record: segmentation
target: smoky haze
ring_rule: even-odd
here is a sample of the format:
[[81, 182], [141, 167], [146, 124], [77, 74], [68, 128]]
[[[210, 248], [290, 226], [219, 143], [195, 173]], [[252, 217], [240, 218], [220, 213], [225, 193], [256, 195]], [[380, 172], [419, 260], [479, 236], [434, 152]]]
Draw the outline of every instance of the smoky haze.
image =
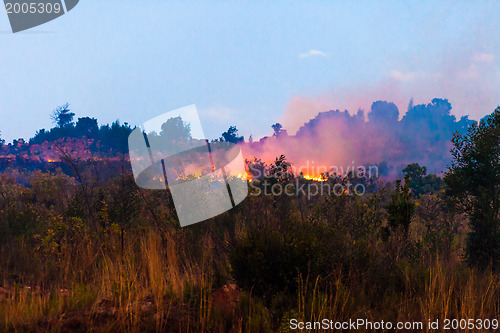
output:
[[311, 166], [310, 172], [315, 174], [315, 166], [342, 167], [368, 165], [381, 165], [380, 175], [397, 175], [405, 165], [416, 162], [426, 166], [430, 172], [446, 171], [446, 166], [450, 161], [451, 140], [455, 131], [464, 133], [474, 121], [465, 116], [458, 119], [451, 114], [452, 106], [446, 99], [435, 98], [428, 104], [413, 105], [413, 99], [409, 104], [406, 114], [400, 119], [400, 111], [393, 102], [375, 101], [367, 114], [362, 109], [352, 115], [347, 111], [332, 110], [320, 113], [301, 126], [295, 135], [288, 135], [285, 130], [270, 137], [266, 137], [257, 142], [245, 144], [244, 151], [247, 157], [254, 156], [267, 162], [272, 161], [281, 154], [285, 155], [289, 161], [299, 168], [307, 165]]

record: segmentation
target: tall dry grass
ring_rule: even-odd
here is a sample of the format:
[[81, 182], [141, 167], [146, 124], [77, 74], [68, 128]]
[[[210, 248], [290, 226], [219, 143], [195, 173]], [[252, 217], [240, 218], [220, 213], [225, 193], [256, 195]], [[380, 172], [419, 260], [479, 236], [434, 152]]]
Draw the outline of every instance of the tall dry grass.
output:
[[[388, 285], [381, 297], [375, 298], [372, 290], [377, 281], [360, 278], [358, 273], [339, 270], [326, 278], [318, 277], [313, 280], [308, 276], [298, 276], [298, 290], [295, 303], [278, 319], [261, 299], [252, 295], [252, 290], [243, 290], [235, 304], [224, 303], [225, 295], [219, 299], [217, 292], [221, 283], [216, 271], [225, 257], [216, 256], [213, 239], [208, 233], [202, 236], [200, 251], [195, 256], [178, 234], [171, 232], [157, 233], [151, 231], [125, 236], [125, 249], [121, 249], [119, 235], [110, 235], [105, 243], [82, 242], [78, 251], [62, 248], [58, 258], [60, 265], [54, 274], [49, 266], [54, 264], [51, 260], [33, 266], [42, 276], [41, 280], [33, 279], [31, 285], [24, 282], [8, 284], [7, 279], [0, 293], [0, 331], [22, 332], [27, 331], [57, 332], [61, 331], [130, 332], [232, 332], [289, 331], [289, 320], [293, 318], [312, 322], [327, 318], [335, 321], [362, 318], [378, 321], [421, 321], [425, 323], [430, 319], [456, 318], [460, 319], [499, 318], [500, 276], [490, 273], [480, 273], [459, 263], [452, 263], [437, 259], [429, 266], [401, 263], [397, 269], [403, 281], [403, 286]], [[56, 280], [48, 286], [41, 281], [48, 275]]]
[[[37, 286], [29, 287], [14, 283], [3, 289], [4, 293], [0, 295], [0, 331], [7, 330], [22, 331], [32, 326], [56, 332], [67, 325], [67, 318], [73, 318], [74, 325], [89, 329], [112, 332], [121, 331], [139, 332], [144, 330], [161, 331], [174, 327], [181, 331], [201, 330], [206, 332], [212, 321], [212, 306], [211, 302], [213, 277], [211, 243], [207, 238], [204, 242], [203, 255], [200, 261], [190, 260], [182, 247], [171, 234], [167, 233], [162, 237], [152, 231], [136, 237], [131, 234], [128, 239], [130, 246], [125, 247], [123, 252], [117, 247], [94, 247], [94, 253], [82, 252], [82, 259], [67, 253], [61, 253], [60, 257], [68, 256], [57, 275], [60, 280], [48, 288], [40, 287], [41, 281], [34, 282]], [[37, 268], [42, 271], [46, 268], [41, 265]], [[85, 248], [93, 248], [86, 243]], [[90, 257], [92, 264], [87, 266]], [[117, 237], [113, 244], [119, 242]], [[6, 280], [4, 285], [10, 284]]]
[[[291, 311], [282, 322], [282, 331], [291, 331], [288, 327], [288, 319], [293, 318], [306, 322], [318, 322], [325, 318], [340, 322], [352, 319], [367, 319], [373, 322], [382, 320], [395, 322], [423, 322], [425, 332], [436, 332], [427, 326], [428, 321], [439, 319], [441, 324], [439, 332], [447, 332], [442, 325], [444, 319], [500, 319], [500, 276], [491, 272], [481, 273], [459, 265], [450, 268], [445, 261], [435, 261], [430, 268], [415, 268], [406, 267], [402, 273], [406, 276], [405, 291], [399, 294], [392, 294], [390, 299], [379, 301], [365, 298], [372, 286], [368, 283], [361, 284], [357, 281], [342, 279], [340, 274], [324, 288], [319, 288], [319, 277], [314, 283], [312, 289], [308, 289], [308, 277], [299, 277], [299, 287], [297, 308]], [[479, 331], [466, 328], [460, 332], [468, 332]], [[358, 330], [362, 332], [373, 330]]]

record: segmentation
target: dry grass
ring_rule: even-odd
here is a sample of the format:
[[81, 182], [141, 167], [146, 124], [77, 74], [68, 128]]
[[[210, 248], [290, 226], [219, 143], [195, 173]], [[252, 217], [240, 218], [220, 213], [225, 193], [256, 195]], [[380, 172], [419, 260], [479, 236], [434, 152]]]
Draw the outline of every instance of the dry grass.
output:
[[[336, 321], [342, 321], [361, 318], [373, 321], [388, 320], [395, 322], [424, 322], [424, 332], [437, 332], [426, 327], [427, 320], [446, 319], [498, 319], [500, 315], [500, 276], [490, 273], [482, 273], [461, 267], [447, 268], [445, 263], [436, 261], [431, 267], [425, 270], [421, 281], [417, 281], [409, 274], [420, 274], [409, 269], [405, 273], [407, 277], [407, 284], [404, 292], [389, 300], [390, 306], [384, 310], [373, 305], [373, 301], [361, 297], [367, 294], [371, 286], [369, 284], [359, 285], [353, 282], [350, 289], [345, 286], [339, 277], [329, 284], [326, 292], [319, 289], [317, 279], [312, 290], [307, 289], [307, 279], [300, 278], [298, 308], [290, 313], [290, 318], [286, 318], [281, 327], [287, 326], [289, 319], [293, 317], [301, 321], [316, 322], [326, 318]], [[460, 332], [471, 332], [475, 330], [465, 329]], [[441, 327], [440, 332], [447, 332]]]
[[[194, 258], [173, 233], [164, 233], [162, 238], [158, 233], [147, 232], [137, 235], [128, 235], [123, 253], [119, 245], [119, 237], [111, 235], [106, 246], [97, 247], [88, 242], [82, 244], [79, 251], [59, 254], [57, 258], [68, 256], [71, 260], [63, 261], [55, 276], [58, 280], [49, 286], [38, 281], [29, 287], [22, 283], [13, 283], [0, 290], [0, 331], [53, 331], [140, 332], [144, 331], [159, 332], [167, 331], [180, 332], [270, 331], [275, 326], [266, 306], [248, 290], [239, 295], [235, 304], [226, 302], [227, 295], [217, 296], [216, 265], [212, 238], [207, 235], [203, 236], [200, 256]], [[404, 278], [404, 291], [399, 293], [389, 289], [384, 299], [371, 299], [370, 294], [372, 286], [371, 281], [358, 279], [349, 272], [338, 271], [327, 280], [298, 276], [299, 286], [295, 305], [277, 320], [282, 331], [287, 331], [290, 318], [308, 321], [318, 321], [324, 318], [340, 321], [357, 318], [365, 318], [373, 320], [412, 321], [425, 322], [429, 319], [458, 318], [499, 318], [500, 277], [491, 273], [480, 273], [464, 267], [459, 263], [452, 264], [437, 260], [429, 267], [400, 266], [400, 272]], [[35, 267], [44, 272], [50, 271], [48, 261]]]

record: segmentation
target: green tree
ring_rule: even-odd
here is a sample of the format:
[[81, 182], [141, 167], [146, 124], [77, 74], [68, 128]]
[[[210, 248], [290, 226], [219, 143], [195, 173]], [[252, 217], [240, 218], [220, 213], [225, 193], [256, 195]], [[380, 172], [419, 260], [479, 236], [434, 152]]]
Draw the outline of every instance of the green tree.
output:
[[483, 269], [489, 266], [496, 270], [500, 269], [500, 137], [500, 106], [490, 115], [482, 119], [480, 123], [472, 125], [467, 133], [463, 135], [456, 133], [452, 140], [454, 146], [451, 151], [453, 160], [445, 177], [445, 182], [448, 186], [446, 193], [456, 207], [469, 216], [471, 230], [468, 236], [467, 245], [467, 254], [469, 262], [478, 266]]
[[269, 165], [267, 173], [271, 179], [272, 183], [279, 182], [287, 182], [294, 178], [291, 168], [291, 164], [285, 159], [287, 158], [283, 154], [275, 159], [275, 162]]
[[415, 203], [411, 201], [411, 197], [409, 176], [408, 174], [404, 178], [405, 182], [403, 186], [401, 186], [401, 180], [396, 180], [396, 189], [392, 196], [392, 202], [386, 207], [388, 214], [388, 225], [391, 231], [394, 231], [402, 229], [404, 232], [405, 239], [407, 239], [409, 235], [409, 227], [415, 211]]
[[238, 136], [238, 129], [234, 126], [230, 126], [228, 130], [226, 132], [222, 133], [222, 137], [225, 142], [228, 142], [236, 144], [236, 143], [243, 142], [244, 139], [243, 136]]
[[179, 116], [172, 118], [168, 119], [165, 123], [162, 124], [161, 129], [160, 136], [165, 136], [169, 138], [173, 139], [177, 141], [186, 141], [192, 138], [191, 131], [191, 127], [188, 122], [184, 122], [182, 118]]
[[276, 123], [271, 126], [274, 132], [273, 135], [274, 137], [278, 137], [283, 135], [285, 136], [287, 135], [287, 131], [283, 129], [283, 127], [280, 123]]
[[56, 108], [53, 112], [51, 116], [51, 118], [56, 124], [59, 128], [63, 128], [70, 127], [73, 125], [73, 117], [76, 115], [70, 110], [68, 102], [65, 104], [60, 106]]
[[75, 127], [76, 131], [79, 136], [84, 136], [91, 137], [97, 133], [99, 129], [97, 120], [94, 118], [86, 117], [82, 117], [84, 118], [78, 118], [78, 120]]
[[409, 176], [409, 186], [414, 196], [417, 197], [422, 194], [431, 193], [435, 193], [439, 191], [443, 185], [442, 179], [433, 174], [426, 175], [428, 169], [424, 166], [421, 167], [418, 163], [412, 163], [402, 170], [404, 174]]

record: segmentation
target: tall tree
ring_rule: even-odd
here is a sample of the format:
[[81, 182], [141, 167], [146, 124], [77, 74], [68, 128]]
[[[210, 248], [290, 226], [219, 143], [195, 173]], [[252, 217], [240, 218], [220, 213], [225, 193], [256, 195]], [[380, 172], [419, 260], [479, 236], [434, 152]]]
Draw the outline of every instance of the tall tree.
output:
[[276, 123], [271, 126], [274, 132], [273, 135], [274, 137], [278, 137], [284, 135], [286, 136], [287, 135], [287, 131], [283, 129], [283, 127], [280, 123]]
[[191, 131], [191, 127], [189, 122], [185, 122], [180, 116], [168, 119], [165, 123], [162, 124], [161, 129], [160, 135], [177, 141], [186, 141], [192, 138]]
[[70, 109], [68, 103], [65, 104], [57, 107], [53, 112], [51, 116], [51, 118], [56, 124], [59, 128], [63, 128], [70, 127], [73, 125], [73, 119], [75, 115]]
[[78, 118], [75, 128], [78, 135], [90, 137], [98, 132], [99, 129], [97, 120], [94, 118], [86, 117], [82, 117], [84, 118]]
[[409, 185], [413, 195], [418, 198], [421, 194], [432, 193], [437, 193], [441, 188], [443, 184], [442, 179], [438, 177], [434, 174], [427, 175], [427, 169], [425, 166], [421, 166], [417, 163], [413, 163], [408, 165], [402, 170], [404, 174], [409, 176]]
[[454, 146], [452, 150], [453, 161], [444, 179], [448, 187], [446, 193], [456, 207], [469, 216], [471, 231], [468, 236], [467, 245], [467, 254], [469, 262], [483, 268], [491, 267], [496, 270], [500, 270], [500, 106], [490, 115], [482, 119], [480, 123], [472, 125], [467, 133], [463, 135], [456, 133], [452, 141]]
[[400, 179], [396, 180], [396, 188], [392, 196], [392, 202], [386, 207], [388, 215], [387, 217], [389, 226], [391, 231], [403, 230], [405, 239], [408, 239], [411, 220], [415, 212], [415, 203], [411, 201], [410, 182], [408, 173], [404, 179], [405, 181], [402, 187]]
[[225, 142], [235, 143], [243, 142], [244, 140], [243, 136], [238, 136], [238, 128], [237, 130], [236, 126], [230, 126], [228, 130], [226, 132], [222, 133], [222, 137]]

